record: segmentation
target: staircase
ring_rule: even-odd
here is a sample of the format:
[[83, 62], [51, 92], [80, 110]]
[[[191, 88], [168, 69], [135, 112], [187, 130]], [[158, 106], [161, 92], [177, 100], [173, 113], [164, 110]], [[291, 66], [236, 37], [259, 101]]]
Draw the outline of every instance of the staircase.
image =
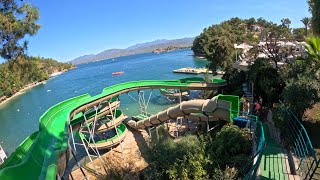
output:
[[313, 170], [315, 171], [311, 173], [313, 173], [312, 176], [311, 180], [319, 180], [320, 178], [320, 159], [319, 157], [318, 164], [316, 165], [316, 169]]
[[258, 172], [257, 179], [264, 180], [264, 179], [285, 180], [297, 180], [301, 178], [297, 175], [293, 175], [294, 168], [295, 170], [294, 165], [290, 159], [289, 160], [288, 154], [275, 140], [271, 138], [269, 131], [269, 127], [265, 124], [263, 124], [264, 132], [265, 132], [266, 146], [262, 154], [262, 158], [260, 164], [259, 170]]

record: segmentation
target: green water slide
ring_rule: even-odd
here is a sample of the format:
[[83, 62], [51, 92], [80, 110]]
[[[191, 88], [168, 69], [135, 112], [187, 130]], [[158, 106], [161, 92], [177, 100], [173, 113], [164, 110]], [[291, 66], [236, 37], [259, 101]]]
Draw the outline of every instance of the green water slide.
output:
[[124, 93], [135, 90], [144, 89], [159, 89], [164, 88], [169, 89], [192, 90], [201, 90], [217, 88], [225, 86], [226, 82], [223, 80], [212, 80], [212, 83], [205, 83], [204, 79], [196, 77], [176, 80], [146, 80], [129, 82], [115, 85], [105, 88], [101, 94], [94, 96], [86, 94], [66, 100], [52, 107], [41, 116], [39, 120], [39, 130], [35, 133], [31, 135], [17, 148], [15, 152], [11, 154], [6, 163], [0, 169], [0, 180], [29, 179], [56, 179], [56, 176], [59, 171], [58, 162], [59, 157], [64, 154], [67, 150], [69, 135], [68, 128], [69, 124], [69, 120], [76, 116], [82, 116], [80, 114], [88, 107], [92, 107]]

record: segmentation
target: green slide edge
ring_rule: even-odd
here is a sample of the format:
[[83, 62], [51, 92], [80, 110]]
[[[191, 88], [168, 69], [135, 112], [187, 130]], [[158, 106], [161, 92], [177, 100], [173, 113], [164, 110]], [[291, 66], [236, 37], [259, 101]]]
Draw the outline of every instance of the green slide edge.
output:
[[[145, 80], [128, 82], [114, 85], [103, 89], [102, 93], [93, 97], [88, 94], [86, 94], [66, 100], [55, 105], [46, 111], [39, 119], [39, 130], [37, 133], [30, 136], [25, 140], [9, 158], [10, 159], [9, 163], [5, 163], [0, 170], [0, 179], [7, 180], [12, 180], [24, 178], [25, 179], [55, 179], [57, 171], [57, 161], [60, 154], [66, 151], [69, 136], [68, 131], [68, 122], [71, 112], [78, 107], [106, 96], [111, 95], [122, 90], [139, 87], [150, 87], [150, 86], [162, 88], [172, 88], [187, 87], [192, 83], [205, 83], [204, 78], [195, 77], [193, 78], [187, 78], [175, 80]], [[223, 86], [227, 83], [223, 80], [213, 80], [212, 82]], [[26, 148], [24, 144], [32, 144], [25, 152], [21, 150]], [[17, 162], [13, 160], [18, 159]]]

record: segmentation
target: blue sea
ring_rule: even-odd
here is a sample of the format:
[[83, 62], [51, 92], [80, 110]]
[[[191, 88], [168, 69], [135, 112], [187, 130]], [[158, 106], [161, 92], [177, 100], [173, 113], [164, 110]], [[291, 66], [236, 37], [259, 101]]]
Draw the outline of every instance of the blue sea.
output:
[[[158, 54], [149, 53], [122, 57], [84, 64], [79, 65], [76, 69], [71, 70], [49, 80], [44, 84], [34, 87], [23, 94], [14, 98], [5, 104], [0, 106], [0, 139], [1, 145], [9, 155], [25, 138], [38, 129], [38, 124], [40, 116], [50, 107], [60, 102], [69, 98], [87, 93], [91, 95], [99, 94], [103, 88], [119, 83], [130, 81], [138, 80], [175, 79], [196, 76], [195, 75], [179, 74], [171, 72], [175, 69], [186, 67], [205, 67], [207, 61], [193, 57], [190, 49], [185, 50], [174, 51]], [[171, 106], [175, 102], [171, 102], [160, 94], [158, 90], [145, 90], [144, 94], [147, 101], [150, 95], [150, 102], [148, 108], [148, 112], [155, 113]], [[125, 94], [120, 96], [121, 104], [120, 108], [127, 116], [139, 114], [140, 110], [139, 104], [135, 101], [138, 97], [138, 92], [130, 92], [130, 96]], [[125, 71], [124, 75], [112, 76], [112, 72]]]

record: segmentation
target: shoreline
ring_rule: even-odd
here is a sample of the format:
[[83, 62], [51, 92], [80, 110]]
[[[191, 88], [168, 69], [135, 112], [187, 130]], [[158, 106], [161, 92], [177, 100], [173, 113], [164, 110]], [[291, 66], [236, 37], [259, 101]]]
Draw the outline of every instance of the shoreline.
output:
[[[32, 89], [32, 88], [37, 86], [41, 84], [45, 84], [46, 82], [47, 81], [42, 81], [40, 82], [36, 82], [28, 84], [17, 92], [12, 95], [13, 96], [8, 97], [1, 101], [0, 102], [0, 108], [1, 110], [1, 106], [7, 103], [14, 98], [25, 93], [28, 90]], [[3, 98], [5, 97], [0, 97]]]
[[26, 85], [21, 89], [17, 92], [12, 95], [13, 96], [8, 97], [2, 96], [4, 97], [0, 97], [0, 108], [1, 110], [1, 106], [2, 106], [7, 103], [14, 98], [25, 93], [26, 91], [31, 89], [39, 85], [44, 84], [49, 80], [52, 78], [62, 74], [63, 73], [70, 70], [74, 69], [75, 68], [70, 68], [72, 69], [57, 72], [53, 73], [49, 76], [49, 79], [44, 81], [38, 82], [36, 82], [30, 83]]

